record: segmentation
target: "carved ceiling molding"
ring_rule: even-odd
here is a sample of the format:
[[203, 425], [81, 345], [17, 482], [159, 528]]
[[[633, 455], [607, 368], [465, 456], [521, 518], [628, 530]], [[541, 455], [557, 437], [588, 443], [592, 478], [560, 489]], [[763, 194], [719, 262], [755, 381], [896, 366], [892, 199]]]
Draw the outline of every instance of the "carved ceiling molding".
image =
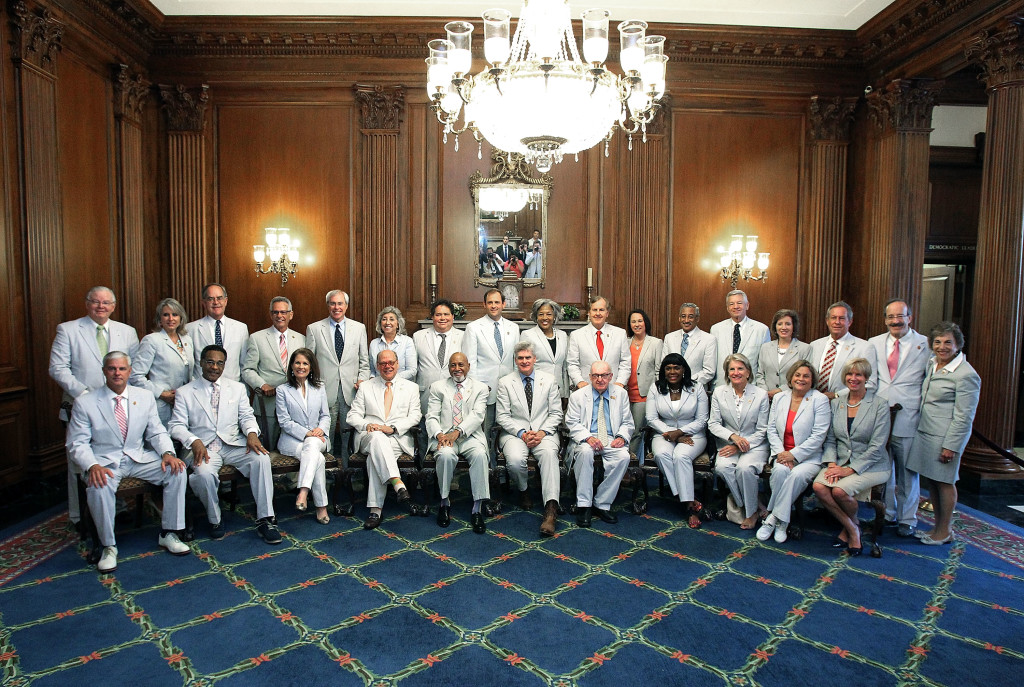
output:
[[142, 73], [133, 71], [128, 65], [120, 64], [113, 64], [112, 69], [112, 78], [114, 94], [114, 108], [116, 117], [139, 122], [149, 96], [151, 83], [145, 79]]
[[65, 25], [56, 19], [48, 9], [29, 5], [21, 0], [12, 0], [8, 5], [13, 35], [12, 46], [13, 50], [12, 59], [16, 62], [27, 62], [48, 73], [53, 73], [56, 55], [60, 51]]
[[365, 130], [398, 130], [405, 105], [404, 87], [400, 86], [368, 85], [356, 84], [353, 88], [356, 101], [360, 108], [360, 127]]
[[182, 84], [172, 85], [161, 84], [158, 86], [162, 104], [162, 108], [166, 115], [169, 130], [180, 132], [202, 132], [205, 125], [205, 116], [206, 106], [209, 99], [209, 87], [205, 84], [191, 90]]
[[979, 76], [989, 88], [1017, 81], [1024, 81], [1024, 16], [1016, 15], [1006, 18], [997, 26], [979, 33], [970, 41], [965, 51], [967, 59], [981, 66], [984, 72]]
[[942, 81], [923, 79], [896, 79], [886, 86], [867, 95], [870, 117], [883, 133], [894, 131], [927, 131], [931, 129], [931, 116], [934, 105], [943, 83]]
[[160, 15], [153, 12], [154, 8], [146, 2], [147, 8], [151, 10], [148, 14], [140, 10], [141, 3], [134, 3], [127, 0], [75, 0], [78, 4], [89, 10], [92, 15], [101, 17], [123, 34], [129, 34], [148, 48], [152, 47], [153, 42], [160, 33], [156, 27], [160, 19]]
[[813, 141], [848, 141], [850, 128], [858, 98], [854, 97], [845, 98], [838, 96], [827, 98], [815, 95], [811, 98], [809, 108], [810, 136]]
[[973, 4], [977, 0], [918, 0], [910, 5], [906, 10], [897, 16], [888, 17], [885, 11], [875, 19], [887, 22], [875, 29], [873, 20], [859, 37], [864, 61], [868, 65], [875, 65], [881, 62], [907, 44], [915, 40]]
[[756, 65], [762, 66], [832, 68], [839, 66], [858, 66], [860, 62], [860, 52], [853, 44], [825, 44], [812, 40], [806, 42], [746, 41], [688, 39], [670, 39], [666, 40], [665, 51], [672, 61], [687, 63], [713, 64]]

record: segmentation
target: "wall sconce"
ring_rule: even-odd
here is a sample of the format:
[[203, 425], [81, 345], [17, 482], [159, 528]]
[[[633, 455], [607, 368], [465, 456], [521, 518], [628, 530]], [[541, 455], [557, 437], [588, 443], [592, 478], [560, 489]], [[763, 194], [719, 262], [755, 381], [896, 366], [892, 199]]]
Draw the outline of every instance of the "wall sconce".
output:
[[[769, 262], [769, 252], [757, 252], [757, 235], [733, 235], [728, 249], [720, 246], [717, 250], [720, 254], [721, 275], [723, 281], [731, 281], [732, 289], [736, 289], [739, 278], [749, 281], [766, 281]], [[752, 276], [755, 265], [758, 271], [758, 276]]]
[[[257, 276], [263, 274], [280, 273], [282, 287], [286, 284], [290, 276], [295, 277], [297, 270], [297, 265], [299, 258], [299, 240], [290, 238], [288, 228], [281, 228], [267, 227], [265, 231], [266, 239], [266, 246], [258, 244], [253, 246], [253, 254]], [[271, 258], [269, 267], [264, 267], [264, 262], [267, 257]]]

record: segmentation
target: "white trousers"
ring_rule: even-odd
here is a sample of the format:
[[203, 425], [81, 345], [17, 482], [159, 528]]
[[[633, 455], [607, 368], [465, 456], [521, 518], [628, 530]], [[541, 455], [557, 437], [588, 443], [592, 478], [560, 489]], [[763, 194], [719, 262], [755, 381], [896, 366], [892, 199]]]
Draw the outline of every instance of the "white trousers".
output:
[[[158, 457], [150, 462], [138, 463], [127, 456], [122, 456], [119, 465], [111, 468], [114, 474], [108, 477], [106, 486], [96, 488], [88, 485], [86, 489], [86, 496], [89, 509], [98, 531], [100, 544], [104, 546], [117, 546], [114, 534], [114, 524], [116, 512], [116, 498], [115, 493], [122, 479], [128, 477], [136, 477], [152, 484], [163, 486], [163, 505], [161, 521], [163, 530], [180, 530], [184, 528], [184, 503], [186, 480], [186, 471], [174, 473], [170, 470], [162, 471], [162, 462]], [[147, 450], [147, 457], [156, 456], [153, 452]]]
[[233, 446], [224, 444], [218, 451], [209, 453], [210, 460], [200, 465], [195, 465], [191, 451], [186, 455], [186, 461], [193, 465], [193, 473], [188, 479], [193, 491], [203, 504], [206, 510], [209, 522], [213, 524], [221, 522], [221, 513], [218, 494], [219, 486], [219, 471], [223, 465], [233, 466], [248, 480], [256, 503], [257, 518], [261, 519], [274, 516], [273, 503], [273, 485], [270, 459], [269, 455], [252, 452], [247, 452], [247, 446]]
[[473, 500], [489, 499], [489, 459], [487, 450], [477, 441], [464, 441], [460, 440], [453, 446], [437, 447], [434, 452], [439, 490], [442, 499], [448, 498], [451, 484], [460, 455], [464, 456], [468, 462]]
[[536, 447], [529, 449], [521, 439], [509, 434], [503, 434], [499, 440], [511, 481], [520, 492], [526, 490], [528, 474], [527, 460], [530, 453], [536, 458], [541, 482], [542, 497], [544, 504], [552, 500], [558, 501], [560, 489], [559, 442], [555, 436], [546, 435]]
[[689, 502], [694, 500], [694, 478], [693, 461], [705, 452], [707, 438], [703, 435], [692, 437], [694, 442], [692, 446], [682, 443], [669, 442], [660, 435], [655, 435], [652, 440], [652, 450], [656, 463], [663, 474], [673, 494], [677, 496], [681, 502]]
[[798, 463], [791, 469], [776, 462], [773, 466], [770, 481], [772, 495], [768, 508], [778, 521], [789, 523], [791, 519], [791, 511], [795, 502], [817, 475], [821, 467], [819, 463], [810, 462], [806, 463]]
[[628, 445], [620, 448], [605, 447], [601, 453], [604, 471], [604, 478], [598, 487], [595, 494], [593, 486], [594, 472], [594, 450], [587, 442], [576, 446], [573, 466], [577, 484], [577, 507], [595, 506], [603, 510], [609, 510], [615, 499], [620, 484], [628, 467], [630, 457]]
[[367, 476], [367, 508], [381, 507], [384, 501], [388, 480], [400, 477], [398, 465], [398, 458], [402, 455], [403, 450], [396, 437], [387, 435], [380, 431], [374, 431], [363, 435], [357, 447], [358, 451], [366, 454]]
[[917, 514], [920, 491], [919, 474], [906, 469], [906, 458], [910, 453], [915, 437], [898, 437], [892, 436], [889, 450], [893, 463], [893, 469], [887, 482], [885, 498], [886, 518], [915, 528], [917, 524]]
[[724, 457], [719, 454], [716, 460], [715, 473], [725, 482], [735, 502], [743, 507], [745, 516], [749, 518], [755, 514], [757, 510], [759, 487], [758, 480], [768, 458], [767, 449], [761, 450], [754, 450], [732, 456]]
[[301, 461], [297, 479], [297, 488], [306, 488], [310, 490], [314, 506], [322, 507], [327, 505], [327, 500], [324, 451], [330, 446], [319, 437], [306, 437], [301, 446], [297, 458]]

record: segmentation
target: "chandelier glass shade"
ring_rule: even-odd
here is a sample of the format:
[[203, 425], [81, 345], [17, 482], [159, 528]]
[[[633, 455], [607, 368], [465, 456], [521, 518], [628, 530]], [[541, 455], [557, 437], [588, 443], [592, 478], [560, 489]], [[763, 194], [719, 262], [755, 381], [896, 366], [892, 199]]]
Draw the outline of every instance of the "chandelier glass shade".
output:
[[514, 35], [510, 40], [510, 13], [500, 9], [484, 11], [484, 56], [488, 66], [472, 74], [472, 24], [461, 20], [446, 24], [447, 39], [434, 39], [428, 44], [427, 85], [435, 114], [444, 128], [444, 138], [453, 133], [457, 150], [459, 134], [469, 131], [478, 142], [485, 140], [501, 151], [520, 153], [541, 172], [546, 172], [566, 154], [576, 154], [610, 139], [617, 127], [631, 136], [638, 133], [646, 140], [646, 128], [654, 116], [664, 93], [667, 56], [663, 55], [664, 36], [646, 36], [647, 23], [638, 20], [619, 23], [621, 76], [607, 69], [609, 12], [594, 8], [583, 13], [583, 58], [578, 51], [567, 0], [525, 0]]

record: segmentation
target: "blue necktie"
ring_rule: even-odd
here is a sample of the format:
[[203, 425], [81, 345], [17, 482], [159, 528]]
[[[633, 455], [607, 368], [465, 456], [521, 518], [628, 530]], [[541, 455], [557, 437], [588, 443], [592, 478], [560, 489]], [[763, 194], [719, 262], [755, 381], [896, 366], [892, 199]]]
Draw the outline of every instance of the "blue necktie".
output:
[[221, 324], [220, 320], [217, 320], [215, 330], [215, 344], [218, 346], [223, 346], [223, 340], [222, 333]]
[[688, 339], [689, 335], [688, 333], [684, 333], [681, 346], [680, 353], [681, 355], [685, 356], [685, 353], [688, 347]]
[[334, 343], [336, 354], [339, 361], [340, 362], [342, 358], [344, 349], [344, 340], [341, 331], [341, 326], [339, 323], [335, 328]]
[[496, 322], [494, 324], [494, 336], [497, 347], [499, 353], [499, 357], [503, 357], [503, 348], [502, 337], [498, 321]]

